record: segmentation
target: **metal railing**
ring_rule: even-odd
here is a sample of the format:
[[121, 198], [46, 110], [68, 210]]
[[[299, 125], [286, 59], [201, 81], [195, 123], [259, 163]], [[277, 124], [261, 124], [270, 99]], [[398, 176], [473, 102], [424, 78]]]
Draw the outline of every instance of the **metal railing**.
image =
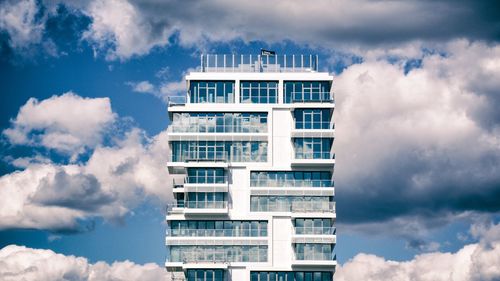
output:
[[284, 180], [262, 179], [254, 179], [250, 181], [251, 187], [333, 187], [335, 183], [331, 180], [290, 180], [288, 179]]
[[318, 71], [318, 55], [250, 55], [222, 54], [202, 54], [200, 58], [200, 66], [197, 71], [206, 72], [311, 72]]
[[295, 226], [294, 228], [293, 226], [294, 232], [295, 234], [302, 235], [332, 235], [336, 234], [336, 228], [334, 227], [299, 227]]
[[334, 129], [334, 123], [329, 121], [319, 122], [311, 122], [299, 121], [295, 121], [295, 129]]

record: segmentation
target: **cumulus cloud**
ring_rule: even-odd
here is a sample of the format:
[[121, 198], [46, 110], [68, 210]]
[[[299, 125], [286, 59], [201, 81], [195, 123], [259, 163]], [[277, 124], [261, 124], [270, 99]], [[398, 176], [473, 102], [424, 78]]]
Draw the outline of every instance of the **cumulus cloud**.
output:
[[58, 96], [54, 96], [41, 102], [34, 98], [30, 98], [25, 105], [21, 107], [15, 119], [11, 120], [11, 128], [6, 129], [2, 132], [8, 139], [10, 143], [17, 145], [24, 145], [41, 147], [41, 146], [61, 152], [75, 157], [79, 154], [84, 152], [86, 148], [93, 148], [101, 143], [106, 129], [116, 120], [116, 115], [112, 111], [109, 98], [83, 98], [71, 92]]
[[5, 1], [0, 4], [0, 31], [5, 31], [9, 36], [9, 45], [13, 48], [19, 48], [24, 49], [34, 43], [38, 43], [41, 41], [44, 29], [44, 19], [37, 17], [40, 8], [37, 4], [35, 0], [24, 0], [22, 1]]
[[[48, 11], [60, 4], [66, 5], [76, 12], [87, 15], [91, 19], [91, 23], [81, 37], [94, 46], [97, 54], [103, 54], [107, 60], [123, 60], [147, 54], [153, 49], [166, 47], [174, 42], [186, 47], [197, 47], [203, 49], [211, 42], [230, 42], [234, 40], [241, 40], [248, 42], [257, 40], [273, 43], [290, 40], [298, 44], [322, 48], [326, 47], [351, 52], [358, 49], [366, 51], [378, 47], [397, 47], [405, 43], [426, 42], [443, 42], [459, 38], [497, 42], [499, 38], [497, 28], [500, 19], [498, 5], [495, 1], [370, 1], [366, 0], [344, 1], [319, 0], [312, 6], [307, 0], [291, 2], [285, 0], [267, 1], [232, 1], [228, 0], [206, 1], [185, 1], [115, 0], [47, 1], [42, 2]], [[3, 5], [4, 14], [11, 15], [15, 20], [4, 21], [0, 28], [5, 31], [12, 37], [20, 37], [12, 41], [22, 44], [40, 36], [45, 18], [51, 18], [32, 0], [24, 0], [21, 5], [14, 1], [9, 1]], [[33, 16], [38, 10], [44, 17], [40, 20]]]
[[[222, 0], [206, 2], [202, 1], [129, 1], [111, 1], [106, 7], [102, 7], [99, 0], [94, 2], [91, 7], [100, 6], [99, 12], [89, 14], [96, 19], [89, 34], [97, 34], [90, 37], [96, 42], [108, 42], [111, 47], [107, 49], [119, 58], [125, 58], [146, 53], [149, 48], [169, 45], [168, 37], [178, 33], [179, 43], [185, 46], [199, 46], [207, 42], [229, 42], [233, 40], [276, 42], [287, 40], [311, 46], [331, 47], [349, 49], [353, 46], [370, 49], [376, 46], [396, 46], [404, 42], [425, 41], [441, 42], [456, 38], [483, 39], [494, 41], [498, 40], [498, 34], [495, 28], [500, 17], [494, 8], [497, 4], [493, 1], [477, 3], [465, 1], [368, 1], [364, 0], [348, 1], [316, 1], [314, 5], [310, 5], [309, 1], [294, 1], [293, 4], [285, 0], [274, 1], [270, 6], [269, 1], [234, 1]], [[115, 19], [122, 19], [123, 27], [118, 29]], [[101, 13], [112, 19], [102, 21]], [[127, 7], [120, 9], [111, 9], [113, 6]], [[109, 37], [101, 36], [104, 29]], [[142, 37], [135, 41], [136, 35]]]
[[141, 265], [129, 261], [117, 262], [110, 264], [104, 262], [90, 263], [86, 258], [80, 257], [62, 255], [49, 250], [27, 248], [23, 246], [10, 245], [0, 250], [0, 279], [6, 281], [23, 280], [27, 281], [72, 280], [100, 281], [131, 280], [170, 280], [164, 268], [152, 263]]
[[[14, 122], [14, 127], [7, 134], [14, 144], [33, 144], [55, 148], [55, 142], [48, 143], [44, 141], [49, 134], [67, 135], [66, 139], [77, 139], [82, 142], [77, 148], [84, 144], [92, 147], [87, 160], [66, 164], [51, 162], [37, 161], [38, 154], [34, 156], [34, 160], [18, 159], [11, 159], [14, 164], [25, 168], [0, 177], [0, 229], [17, 228], [32, 228], [59, 231], [82, 231], [92, 227], [92, 218], [101, 217], [110, 220], [119, 220], [136, 206], [146, 200], [165, 202], [170, 198], [168, 175], [164, 165], [167, 155], [166, 131], [150, 138], [139, 128], [129, 128], [123, 135], [116, 138], [108, 146], [100, 143], [101, 138], [91, 134], [101, 134], [105, 124], [117, 116], [111, 111], [108, 99], [85, 99], [73, 94], [66, 94], [38, 102], [29, 101], [21, 110]], [[43, 131], [40, 135], [33, 137], [31, 130]], [[21, 132], [21, 137], [12, 137], [14, 131]]]
[[494, 225], [488, 227], [483, 233], [483, 235], [478, 243], [467, 245], [455, 253], [445, 253], [437, 252], [418, 255], [412, 260], [400, 262], [387, 260], [377, 256], [365, 254], [359, 254], [344, 264], [339, 266], [335, 275], [335, 280], [340, 281], [362, 280], [373, 281], [381, 280], [416, 281], [446, 281], [450, 280], [457, 281], [490, 280], [492, 281], [500, 279], [500, 246], [500, 242], [498, 234], [500, 230], [500, 225]]
[[349, 67], [334, 80], [337, 105], [335, 116], [337, 135], [335, 146], [337, 159], [336, 176], [339, 222], [349, 224], [357, 224], [356, 229], [362, 229], [364, 223], [371, 230], [380, 222], [390, 223], [395, 230], [416, 233], [426, 228], [444, 225], [462, 215], [474, 212], [498, 212], [500, 208], [500, 121], [497, 109], [500, 105], [498, 76], [500, 72], [500, 47], [461, 40], [446, 44], [446, 54], [429, 54], [424, 56], [419, 66], [407, 72], [405, 61], [390, 63], [385, 60], [367, 60]]
[[98, 50], [104, 50], [106, 54], [106, 58], [110, 60], [119, 59], [125, 59], [135, 55], [142, 55], [148, 53], [154, 46], [163, 46], [167, 45], [169, 36], [173, 31], [169, 29], [168, 22], [168, 18], [161, 19], [159, 23], [147, 17], [148, 15], [141, 13], [134, 4], [125, 0], [96, 0], [90, 2], [85, 11], [92, 19], [92, 23], [89, 30], [84, 33], [83, 37], [93, 43]]

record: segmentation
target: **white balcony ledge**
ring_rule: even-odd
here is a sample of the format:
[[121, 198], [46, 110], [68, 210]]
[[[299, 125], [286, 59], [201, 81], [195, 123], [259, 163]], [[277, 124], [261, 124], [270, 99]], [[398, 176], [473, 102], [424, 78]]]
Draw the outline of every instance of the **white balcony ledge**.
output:
[[[321, 267], [321, 268], [325, 267], [329, 268], [330, 267], [334, 267], [337, 265], [337, 261], [335, 260], [298, 260], [294, 259], [293, 261], [292, 259], [292, 267], [309, 268], [316, 268]], [[334, 272], [335, 268], [333, 268], [332, 272], [333, 270]]]
[[294, 138], [314, 137], [325, 138], [334, 138], [335, 134], [335, 129], [292, 129], [291, 132], [291, 137]]

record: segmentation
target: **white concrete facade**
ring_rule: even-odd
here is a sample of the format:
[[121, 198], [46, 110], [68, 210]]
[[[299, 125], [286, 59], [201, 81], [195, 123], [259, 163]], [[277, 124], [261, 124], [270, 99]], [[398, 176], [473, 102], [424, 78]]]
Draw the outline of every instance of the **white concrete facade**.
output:
[[[325, 256], [326, 251], [333, 251], [336, 241], [334, 223], [336, 218], [334, 201], [333, 170], [335, 163], [333, 145], [334, 132], [333, 115], [335, 103], [329, 86], [330, 100], [285, 103], [285, 93], [284, 84], [289, 81], [300, 82], [333, 82], [333, 76], [325, 72], [218, 72], [198, 71], [186, 75], [187, 99], [185, 103], [169, 104], [168, 111], [173, 123], [175, 114], [224, 113], [257, 113], [267, 115], [266, 129], [258, 132], [204, 132], [184, 130], [179, 124], [179, 132], [171, 130], [169, 136], [171, 158], [167, 165], [175, 185], [174, 192], [177, 202], [169, 208], [166, 217], [168, 228], [166, 240], [168, 256], [165, 266], [172, 275], [173, 280], [218, 280], [213, 272], [223, 272], [223, 280], [249, 281], [276, 280], [281, 281], [310, 280], [331, 280], [336, 266], [335, 255]], [[223, 142], [230, 149], [223, 154], [236, 154], [233, 142], [243, 142], [242, 147], [252, 147], [250, 154], [255, 155], [254, 145], [246, 142], [267, 143], [267, 156], [264, 162], [199, 159], [188, 158], [181, 160], [173, 149], [174, 142]], [[234, 81], [233, 103], [191, 102], [190, 85], [200, 81]], [[241, 103], [241, 81], [274, 81], [278, 83], [276, 103]], [[324, 110], [329, 113], [328, 128], [297, 128], [294, 111], [303, 110]], [[329, 139], [332, 144], [330, 150], [319, 153], [309, 151], [309, 146], [304, 144], [306, 157], [297, 157], [294, 138], [319, 139]], [[196, 169], [223, 169], [224, 175], [220, 182], [203, 182], [187, 180], [188, 171]], [[281, 172], [277, 177], [289, 177], [285, 180], [267, 180], [266, 176], [274, 176], [273, 172]], [[190, 253], [208, 252], [202, 260], [195, 260]], [[210, 193], [223, 193], [223, 201], [212, 200]], [[209, 225], [228, 224], [224, 231]], [[251, 180], [252, 176], [261, 178], [267, 185]], [[190, 221], [196, 221], [196, 229], [186, 226]], [[322, 178], [313, 180], [311, 176], [321, 174]], [[194, 148], [196, 155], [200, 155], [199, 148]], [[300, 177], [290, 172], [300, 172]], [[192, 195], [197, 201], [189, 201]], [[316, 154], [321, 155], [320, 159], [315, 159]], [[321, 142], [320, 147], [329, 147]], [[253, 257], [257, 252], [259, 257]]]

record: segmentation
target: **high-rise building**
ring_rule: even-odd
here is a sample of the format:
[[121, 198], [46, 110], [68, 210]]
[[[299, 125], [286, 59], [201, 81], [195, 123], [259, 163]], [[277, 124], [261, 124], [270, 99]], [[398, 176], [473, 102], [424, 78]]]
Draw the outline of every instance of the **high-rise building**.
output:
[[167, 260], [165, 265], [173, 280], [206, 281], [331, 281], [336, 267], [334, 248], [336, 241], [333, 172], [335, 157], [333, 149], [334, 133], [333, 111], [335, 106], [332, 87], [333, 76], [326, 72], [318, 72], [318, 57], [313, 55], [202, 55], [200, 67], [186, 76], [187, 92], [185, 96], [171, 98], [167, 107], [171, 122], [168, 129], [170, 153], [168, 167], [173, 183], [174, 203], [167, 208]]

